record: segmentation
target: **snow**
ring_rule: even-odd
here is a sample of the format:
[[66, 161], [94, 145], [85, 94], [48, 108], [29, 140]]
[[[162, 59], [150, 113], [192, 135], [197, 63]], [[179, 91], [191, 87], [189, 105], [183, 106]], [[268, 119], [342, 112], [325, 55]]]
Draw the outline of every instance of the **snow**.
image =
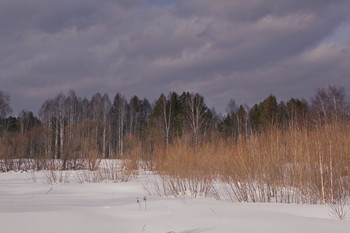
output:
[[[332, 216], [327, 205], [307, 205], [264, 203], [234, 203], [226, 201], [220, 201], [209, 198], [170, 198], [155, 196], [148, 196], [143, 187], [143, 182], [155, 179], [150, 175], [144, 175], [130, 181], [122, 183], [116, 183], [80, 184], [71, 178], [70, 183], [52, 185], [45, 182], [45, 172], [39, 172], [35, 174], [37, 182], [33, 182], [33, 177], [28, 173], [12, 172], [8, 173], [0, 173], [0, 233], [93, 233], [98, 232], [109, 233], [126, 233], [131, 232], [144, 233], [167, 233], [171, 232], [182, 233], [224, 233], [228, 232], [251, 233], [258, 233], [262, 232], [275, 233], [315, 232], [322, 233], [336, 232], [341, 233], [350, 232], [350, 223], [349, 219], [341, 221]], [[145, 205], [144, 196], [147, 196], [146, 209]], [[138, 205], [137, 198], [141, 201]]]

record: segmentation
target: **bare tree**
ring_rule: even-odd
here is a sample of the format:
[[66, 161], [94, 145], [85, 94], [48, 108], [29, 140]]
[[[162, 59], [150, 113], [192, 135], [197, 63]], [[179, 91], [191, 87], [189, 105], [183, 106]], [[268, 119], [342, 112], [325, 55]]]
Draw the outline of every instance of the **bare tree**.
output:
[[194, 144], [197, 145], [199, 141], [199, 136], [204, 125], [206, 120], [205, 116], [208, 111], [204, 101], [204, 97], [200, 95], [197, 92], [196, 94], [190, 93], [192, 94], [187, 93], [186, 96], [186, 112], [188, 122], [192, 133], [193, 139]]
[[326, 89], [318, 89], [315, 96], [311, 100], [311, 109], [313, 116], [314, 122], [323, 123], [335, 121], [339, 121], [348, 115], [349, 111], [349, 104], [346, 100], [345, 95], [345, 88], [338, 88], [334, 86], [330, 86]]
[[[8, 94], [6, 92], [0, 91], [0, 120], [5, 117], [12, 112], [12, 110], [9, 104], [10, 102], [10, 98]], [[0, 121], [0, 136], [5, 130], [6, 132], [6, 122], [4, 121]]]
[[47, 134], [45, 145], [46, 146], [45, 150], [47, 155], [48, 155], [51, 157], [53, 151], [52, 142], [52, 132], [54, 132], [53, 114], [53, 110], [54, 104], [52, 99], [48, 100], [47, 100], [43, 103], [39, 112], [39, 115], [41, 122], [46, 129], [51, 132]]
[[69, 126], [72, 126], [78, 122], [78, 112], [79, 100], [76, 95], [74, 91], [75, 90], [70, 90], [68, 94], [67, 98], [65, 98], [65, 111], [67, 118], [68, 133], [68, 139], [71, 139], [72, 137], [72, 130], [71, 132], [72, 127]]
[[115, 151], [118, 156], [122, 155], [124, 151], [124, 140], [125, 128], [126, 118], [127, 106], [127, 102], [123, 96], [122, 96], [118, 92], [116, 96], [115, 96], [113, 104], [110, 111], [110, 120], [112, 124], [112, 128], [111, 131], [113, 132], [114, 138], [112, 138], [115, 144]]
[[104, 94], [103, 96], [99, 93], [97, 93], [92, 97], [91, 102], [91, 108], [92, 120], [96, 123], [95, 126], [96, 126], [94, 138], [97, 147], [100, 153], [105, 157], [108, 155], [106, 155], [107, 143], [108, 121], [108, 113], [111, 107], [111, 105], [108, 94]]
[[[59, 159], [62, 154], [64, 147], [64, 141], [65, 115], [66, 111], [65, 106], [66, 97], [61, 93], [54, 98], [55, 99], [50, 99], [44, 102], [39, 112], [39, 115], [44, 126], [53, 131], [53, 135], [54, 143], [54, 149], [55, 159]], [[49, 147], [49, 154], [52, 150], [52, 147]], [[51, 138], [48, 138], [49, 143], [51, 143]]]
[[0, 91], [0, 118], [4, 118], [5, 117], [12, 112], [12, 110], [9, 104], [10, 102], [10, 97], [6, 92]]
[[244, 135], [244, 138], [247, 139], [249, 135], [249, 116], [248, 111], [249, 113], [249, 108], [247, 105], [243, 106], [241, 104], [237, 111], [236, 115], [238, 132], [239, 135]]
[[169, 97], [167, 101], [167, 97], [166, 99], [165, 95], [161, 94], [161, 95], [159, 98], [162, 114], [162, 118], [164, 131], [165, 144], [167, 150], [168, 149], [170, 137], [171, 122], [172, 116], [172, 103], [171, 94], [169, 94]]
[[95, 142], [98, 148], [102, 143], [101, 142], [101, 127], [102, 121], [101, 121], [103, 113], [102, 97], [100, 93], [97, 93], [93, 95], [90, 103], [91, 105], [91, 109], [92, 119], [95, 124], [95, 126], [94, 135], [89, 135], [92, 137], [93, 137]]
[[108, 123], [108, 112], [110, 111], [111, 105], [111, 103], [108, 94], [104, 94], [102, 98], [102, 153], [106, 158], [107, 141]]
[[56, 136], [55, 141], [56, 151], [56, 158], [61, 158], [61, 156], [63, 152], [64, 146], [65, 116], [65, 97], [61, 92], [54, 100], [54, 116], [56, 120]]

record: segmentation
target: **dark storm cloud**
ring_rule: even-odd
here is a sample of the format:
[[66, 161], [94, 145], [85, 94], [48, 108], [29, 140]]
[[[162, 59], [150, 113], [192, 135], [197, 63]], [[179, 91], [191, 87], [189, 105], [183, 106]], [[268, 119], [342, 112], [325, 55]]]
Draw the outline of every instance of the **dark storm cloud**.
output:
[[253, 103], [261, 100], [271, 93], [283, 99], [294, 96], [309, 97], [316, 88], [331, 84], [344, 86], [350, 91], [349, 73], [350, 52], [348, 44], [333, 44], [332, 35], [339, 26], [349, 24], [350, 1], [342, 0], [277, 0], [237, 0], [233, 1], [219, 0], [185, 0], [181, 1], [163, 0], [142, 1], [138, 0], [63, 0], [59, 1], [39, 0], [2, 0], [0, 4], [0, 88], [11, 93], [13, 107], [18, 111], [22, 108], [30, 109], [36, 111], [45, 99], [53, 96], [60, 91], [76, 90], [79, 95], [91, 95], [96, 92], [107, 92], [113, 95], [118, 91], [130, 96], [134, 94], [152, 99], [158, 97], [161, 92], [176, 91], [192, 91], [202, 93], [209, 104], [224, 110], [229, 99], [233, 98], [242, 103]]

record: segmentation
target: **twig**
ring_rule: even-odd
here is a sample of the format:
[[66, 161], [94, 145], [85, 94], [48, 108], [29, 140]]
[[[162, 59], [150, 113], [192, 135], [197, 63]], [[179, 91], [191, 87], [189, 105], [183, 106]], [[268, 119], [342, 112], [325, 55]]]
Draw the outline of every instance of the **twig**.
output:
[[46, 193], [46, 195], [52, 191], [53, 191], [53, 185]]
[[144, 224], [143, 228], [141, 229], [141, 233], [145, 232], [146, 230], [146, 225], [148, 224]]

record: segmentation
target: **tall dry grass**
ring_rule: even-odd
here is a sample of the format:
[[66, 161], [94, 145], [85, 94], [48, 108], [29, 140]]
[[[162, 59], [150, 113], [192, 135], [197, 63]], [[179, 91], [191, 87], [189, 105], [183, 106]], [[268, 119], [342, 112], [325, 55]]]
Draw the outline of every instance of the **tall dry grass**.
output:
[[155, 192], [160, 195], [184, 196], [183, 195], [194, 197], [201, 196], [207, 196], [212, 191], [215, 171], [214, 172], [215, 166], [211, 162], [215, 162], [215, 158], [212, 156], [214, 152], [210, 147], [207, 147], [208, 151], [204, 150], [205, 145], [199, 149], [192, 147], [188, 144], [183, 142], [183, 140], [178, 140], [164, 150], [159, 149], [155, 152], [153, 164], [154, 164], [154, 171], [158, 174], [160, 178], [155, 180], [153, 184], [154, 193]]
[[[183, 140], [179, 140], [169, 147], [167, 151], [158, 151], [155, 155], [157, 165], [155, 169], [161, 178], [156, 185], [159, 194], [168, 195], [190, 194], [195, 197], [200, 194], [207, 195], [211, 193], [216, 193], [216, 197], [237, 201], [265, 202], [300, 203], [331, 203], [349, 197], [350, 185], [350, 123], [333, 123], [310, 129], [289, 128], [287, 131], [272, 127], [247, 139], [240, 139], [232, 143], [219, 139], [213, 140], [209, 143], [205, 143], [198, 147], [192, 147]], [[213, 186], [216, 181], [224, 184], [219, 187]]]

